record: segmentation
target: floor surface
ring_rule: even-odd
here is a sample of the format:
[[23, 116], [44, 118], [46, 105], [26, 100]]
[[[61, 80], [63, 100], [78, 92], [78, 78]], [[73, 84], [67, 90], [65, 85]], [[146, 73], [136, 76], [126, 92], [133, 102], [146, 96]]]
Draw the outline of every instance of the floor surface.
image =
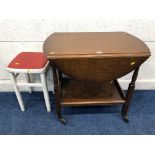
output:
[[42, 92], [34, 92], [31, 94], [24, 92], [22, 94], [25, 104], [26, 108], [26, 112], [21, 112], [15, 95], [14, 93], [0, 93], [0, 134], [3, 135], [74, 135], [88, 135], [92, 134], [99, 135], [134, 135], [155, 134], [155, 91], [142, 91], [138, 90], [140, 91], [135, 91], [130, 108], [128, 116], [129, 116], [130, 123], [124, 123], [121, 118], [120, 114], [121, 106], [113, 106], [91, 107], [72, 107], [64, 108], [63, 111], [64, 116], [67, 122], [67, 125], [63, 125], [57, 120], [54, 95], [50, 92], [50, 97], [52, 108], [52, 112], [47, 114], [46, 110], [44, 100]]

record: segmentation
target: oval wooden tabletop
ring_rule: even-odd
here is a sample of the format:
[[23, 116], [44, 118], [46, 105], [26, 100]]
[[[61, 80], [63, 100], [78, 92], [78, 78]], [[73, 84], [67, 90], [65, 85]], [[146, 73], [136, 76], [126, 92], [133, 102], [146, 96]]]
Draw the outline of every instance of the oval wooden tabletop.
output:
[[113, 80], [121, 77], [132, 71], [141, 65], [150, 55], [150, 51], [143, 41], [127, 33], [123, 32], [84, 32], [76, 33], [70, 32], [68, 33], [55, 33], [49, 36], [45, 41], [43, 46], [43, 50], [52, 64], [56, 67], [62, 72], [74, 79], [84, 81], [95, 81], [100, 82], [104, 81]]
[[61, 57], [79, 57], [83, 56], [87, 57], [94, 56], [98, 56], [98, 54], [104, 56], [108, 55], [112, 56], [116, 55], [123, 56], [135, 55], [142, 56], [150, 56], [150, 52], [148, 48], [143, 41], [125, 32], [73, 32], [69, 32], [67, 33], [54, 33], [48, 37], [45, 41], [43, 46], [43, 50], [46, 54], [48, 58], [52, 58]]

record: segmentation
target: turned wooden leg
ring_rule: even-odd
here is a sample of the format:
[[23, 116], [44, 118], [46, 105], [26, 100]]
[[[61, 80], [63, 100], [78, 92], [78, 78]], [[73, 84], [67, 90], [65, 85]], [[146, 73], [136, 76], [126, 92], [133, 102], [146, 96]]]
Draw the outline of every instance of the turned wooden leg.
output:
[[133, 74], [132, 79], [130, 83], [128, 88], [126, 97], [126, 101], [122, 108], [121, 114], [124, 121], [127, 123], [129, 122], [127, 115], [129, 107], [131, 100], [131, 98], [133, 94], [135, 86], [135, 82], [137, 78], [139, 69], [139, 68], [140, 67], [136, 68]]
[[59, 119], [61, 123], [66, 124], [66, 122], [62, 115], [62, 107], [61, 107], [59, 99], [58, 100], [56, 96], [56, 107], [58, 119]]
[[59, 72], [55, 69], [57, 68], [53, 67], [53, 74], [54, 86], [54, 90], [56, 98], [56, 107], [58, 119], [59, 119], [61, 123], [66, 124], [66, 122], [62, 115], [62, 109], [60, 97], [61, 91], [61, 83], [59, 75]]

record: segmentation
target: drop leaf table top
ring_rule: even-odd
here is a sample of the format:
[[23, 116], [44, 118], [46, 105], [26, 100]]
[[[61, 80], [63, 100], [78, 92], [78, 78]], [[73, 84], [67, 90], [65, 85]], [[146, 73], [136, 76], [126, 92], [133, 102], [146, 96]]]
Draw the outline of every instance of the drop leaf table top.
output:
[[[132, 35], [125, 32], [68, 32], [64, 33], [54, 33], [48, 37], [45, 41], [43, 46], [43, 50], [47, 56], [53, 67], [53, 72], [54, 86], [56, 97], [57, 113], [59, 118], [63, 123], [65, 122], [62, 116], [61, 109], [62, 106], [103, 105], [119, 104], [123, 104], [122, 112], [123, 120], [127, 121], [127, 113], [131, 98], [134, 90], [136, 78], [137, 78], [139, 68], [143, 62], [144, 62], [149, 58], [151, 54], [149, 49], [143, 41]], [[131, 72], [134, 71], [133, 75], [126, 94], [123, 91], [118, 83], [117, 79]], [[62, 72], [70, 78], [67, 79], [62, 77]]]

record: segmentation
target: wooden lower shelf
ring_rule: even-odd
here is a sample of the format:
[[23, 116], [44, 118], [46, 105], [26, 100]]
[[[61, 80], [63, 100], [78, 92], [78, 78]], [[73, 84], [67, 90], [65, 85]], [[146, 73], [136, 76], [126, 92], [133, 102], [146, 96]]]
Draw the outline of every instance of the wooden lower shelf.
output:
[[61, 105], [68, 106], [75, 106], [100, 105], [108, 105], [119, 104], [123, 104], [125, 103], [125, 99], [122, 98], [114, 82], [106, 82], [101, 84], [89, 83], [84, 83], [77, 81], [69, 79], [64, 79], [66, 78], [62, 79], [61, 94]]

